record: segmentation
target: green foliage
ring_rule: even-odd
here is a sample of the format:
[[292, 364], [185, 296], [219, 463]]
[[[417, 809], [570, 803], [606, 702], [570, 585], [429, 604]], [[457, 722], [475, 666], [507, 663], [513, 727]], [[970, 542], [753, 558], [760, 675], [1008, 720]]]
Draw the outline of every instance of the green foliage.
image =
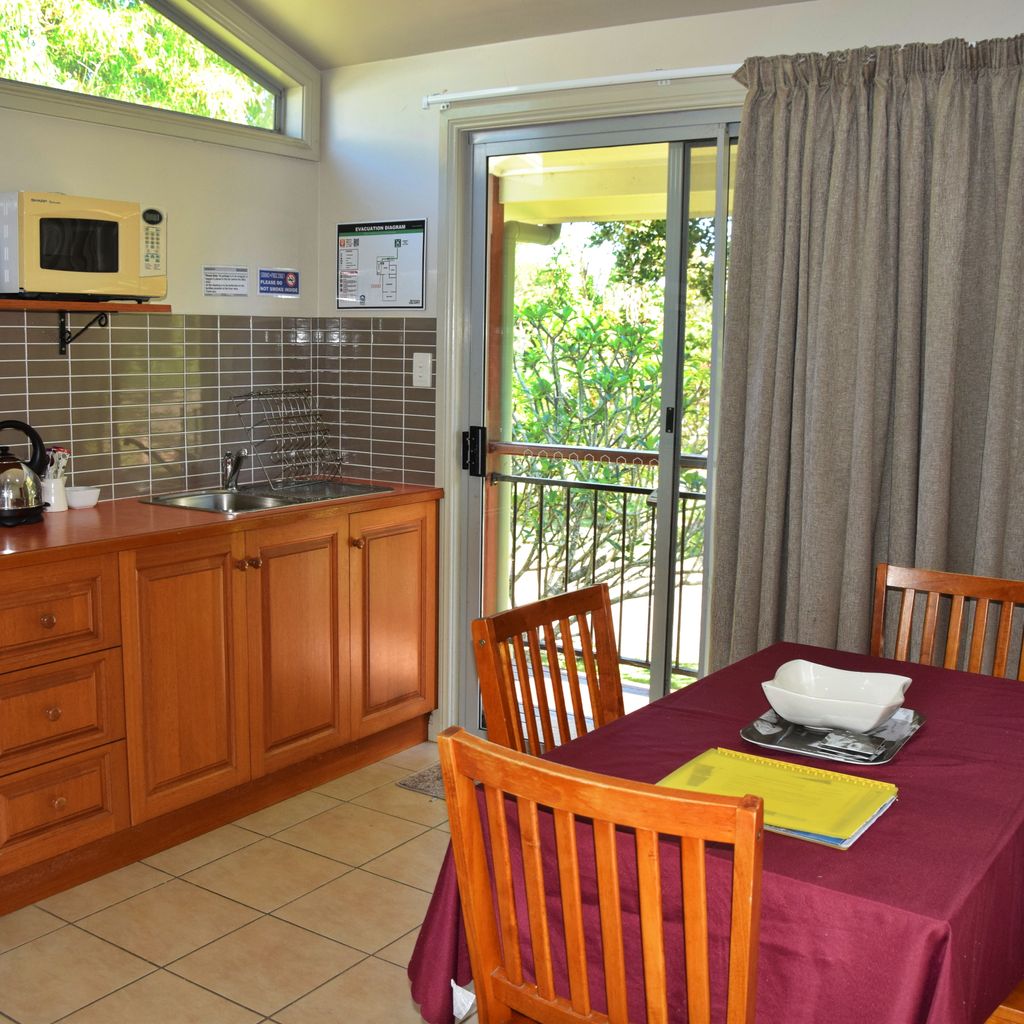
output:
[[[570, 445], [592, 448], [656, 451], [660, 426], [665, 245], [665, 221], [596, 224], [586, 245], [612, 244], [613, 264], [607, 285], [599, 288], [582, 258], [563, 245], [556, 246], [548, 263], [526, 282], [517, 282], [514, 327], [511, 440], [522, 442]], [[555, 593], [596, 580], [621, 580], [624, 597], [645, 593], [653, 550], [654, 511], [645, 494], [529, 486], [519, 489], [515, 580], [535, 573], [539, 594]], [[704, 219], [689, 224], [683, 401], [679, 423], [682, 454], [707, 453], [710, 384], [711, 302], [714, 241], [712, 221]], [[515, 474], [650, 489], [655, 483], [655, 468], [606, 461], [515, 460]], [[691, 498], [680, 502], [680, 571], [684, 579], [702, 571], [704, 501]], [[698, 494], [704, 492], [704, 471], [683, 470], [681, 489]]]
[[273, 129], [275, 96], [174, 23], [160, 15], [141, 0], [5, 0], [0, 7], [0, 75], [8, 79], [253, 126]]

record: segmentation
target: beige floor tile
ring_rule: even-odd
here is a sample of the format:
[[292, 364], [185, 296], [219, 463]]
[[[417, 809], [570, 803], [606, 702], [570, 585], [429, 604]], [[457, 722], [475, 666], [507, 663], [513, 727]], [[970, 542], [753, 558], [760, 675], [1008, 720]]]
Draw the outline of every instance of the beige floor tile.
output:
[[341, 804], [335, 808], [277, 834], [275, 839], [357, 866], [380, 855], [425, 831], [424, 827], [413, 822], [352, 804]]
[[12, 950], [0, 956], [0, 991], [3, 1009], [21, 1024], [48, 1024], [136, 980], [154, 969], [151, 965], [75, 927], [65, 927]]
[[273, 839], [265, 839], [189, 873], [185, 880], [257, 909], [268, 912], [310, 892], [347, 871], [347, 866], [336, 861]]
[[411, 773], [437, 763], [439, 759], [436, 742], [425, 742], [389, 756], [384, 760], [388, 763], [398, 765], [405, 768]]
[[435, 827], [439, 830], [450, 834], [450, 828], [448, 820], [442, 822]]
[[[265, 1015], [272, 1014], [351, 966], [363, 956], [357, 951], [274, 918], [264, 917], [175, 963], [170, 971]], [[359, 1019], [349, 1015], [349, 1024]]]
[[171, 874], [179, 876], [219, 858], [258, 841], [259, 837], [249, 830], [229, 824], [144, 859], [143, 863]]
[[276, 1015], [274, 1019], [285, 1024], [350, 1024], [356, 1020], [361, 1024], [422, 1024], [422, 1019], [409, 994], [408, 982], [403, 969], [371, 957], [353, 967], [340, 976]]
[[155, 888], [79, 921], [78, 926], [136, 955], [158, 964], [165, 965], [252, 921], [258, 914], [249, 908], [182, 880], [175, 879], [165, 885]]
[[368, 953], [372, 953], [393, 942], [422, 923], [431, 897], [420, 890], [358, 870], [354, 870], [309, 895], [278, 910], [276, 916]]
[[342, 800], [350, 800], [380, 786], [396, 781], [410, 774], [409, 770], [396, 765], [392, 765], [385, 762], [377, 762], [316, 787], [317, 792]]
[[446, 801], [433, 798], [393, 784], [381, 787], [354, 799], [352, 803], [390, 814], [429, 826], [435, 826], [447, 819]]
[[166, 971], [158, 971], [79, 1011], [60, 1024], [258, 1024], [262, 1019], [260, 1015], [226, 1000]]
[[407, 967], [413, 953], [420, 929], [417, 928], [377, 952], [375, 956], [403, 968]]
[[123, 868], [99, 877], [60, 894], [41, 901], [37, 905], [43, 909], [66, 920], [74, 921], [168, 881], [170, 875], [137, 861]]
[[66, 925], [64, 921], [34, 906], [29, 906], [0, 917], [0, 954]]
[[363, 870], [405, 883], [432, 893], [443, 861], [449, 845], [449, 838], [447, 834], [432, 829], [364, 865]]
[[314, 816], [337, 805], [337, 800], [315, 791], [309, 791], [275, 804], [260, 811], [237, 820], [235, 824], [263, 835], [268, 836]]

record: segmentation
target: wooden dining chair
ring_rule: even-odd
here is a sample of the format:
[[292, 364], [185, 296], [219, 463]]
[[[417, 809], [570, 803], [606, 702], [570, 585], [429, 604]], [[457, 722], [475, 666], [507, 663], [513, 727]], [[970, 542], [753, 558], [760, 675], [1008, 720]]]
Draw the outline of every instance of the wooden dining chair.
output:
[[471, 628], [488, 738], [512, 749], [537, 755], [588, 731], [624, 715], [618, 655], [607, 584], [598, 585], [521, 606], [473, 621]]
[[[887, 598], [892, 591], [898, 593], [893, 658], [930, 664], [941, 650], [943, 667], [1004, 676], [1008, 674], [1024, 680], [1024, 660], [1019, 639], [1011, 659], [1014, 610], [1024, 605], [1024, 582], [1004, 579], [896, 566], [882, 563], [876, 567], [871, 643], [871, 655], [885, 656]], [[989, 1018], [985, 1024], [1024, 1024], [1024, 979]], [[989, 615], [997, 604], [998, 618]]]
[[[604, 776], [534, 758], [452, 728], [439, 735], [438, 746], [447, 799], [456, 873], [482, 1024], [524, 1020], [558, 1024], [624, 1024], [641, 1020], [629, 1012], [627, 973], [644, 996], [649, 1024], [667, 1021], [669, 972], [683, 972], [689, 1024], [710, 1024], [712, 990], [725, 992], [727, 1024], [753, 1024], [758, 944], [763, 833], [763, 800], [752, 795], [739, 798], [691, 793]], [[733, 847], [720, 879], [728, 929], [719, 956], [709, 956], [709, 888], [705, 846], [709, 842]], [[685, 952], [670, 958], [665, 940], [665, 880], [681, 894], [681, 930]], [[603, 992], [587, 970], [603, 963]], [[711, 963], [721, 963], [721, 986], [711, 983]], [[627, 894], [624, 879], [634, 879]]]
[[[1014, 610], [1024, 607], [1024, 581], [1018, 581], [896, 566], [883, 563], [877, 565], [871, 637], [871, 654], [934, 665], [939, 656], [944, 667], [1024, 679], [1024, 659], [1021, 655], [1021, 623], [1014, 629]], [[888, 612], [894, 603], [899, 608], [894, 630]], [[895, 638], [892, 654], [885, 653], [887, 635]], [[888, 600], [894, 591], [899, 595], [895, 602]]]

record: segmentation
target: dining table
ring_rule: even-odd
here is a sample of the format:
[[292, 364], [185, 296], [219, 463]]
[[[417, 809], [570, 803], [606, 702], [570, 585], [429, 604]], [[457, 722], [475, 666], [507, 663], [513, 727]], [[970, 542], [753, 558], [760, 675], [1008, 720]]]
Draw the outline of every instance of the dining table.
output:
[[[766, 831], [765, 835], [756, 1004], [757, 1024], [982, 1024], [1024, 974], [1024, 682], [792, 643], [777, 643], [547, 753], [549, 761], [652, 784], [708, 748], [724, 747], [890, 782], [898, 787], [898, 800], [845, 851]], [[911, 677], [904, 704], [923, 717], [923, 724], [889, 763], [874, 765], [830, 762], [759, 748], [738, 734], [769, 708], [760, 683], [771, 680], [780, 666], [794, 658], [853, 671], [898, 673]], [[429, 1024], [452, 1024], [452, 981], [465, 986], [471, 977], [451, 850], [444, 862], [408, 968], [413, 999]], [[676, 1005], [673, 1020], [685, 1021], [685, 1005]]]

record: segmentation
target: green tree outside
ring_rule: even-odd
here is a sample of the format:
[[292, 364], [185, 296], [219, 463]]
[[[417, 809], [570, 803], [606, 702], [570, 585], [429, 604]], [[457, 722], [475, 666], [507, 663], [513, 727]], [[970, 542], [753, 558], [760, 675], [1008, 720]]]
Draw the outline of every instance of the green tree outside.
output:
[[12, 80], [273, 130], [276, 96], [195, 38], [140, 0], [5, 0], [0, 6], [0, 76]]
[[[659, 431], [665, 254], [665, 221], [594, 224], [587, 246], [612, 246], [612, 269], [605, 284], [596, 282], [580, 252], [558, 243], [546, 264], [517, 282], [515, 303], [511, 441], [656, 451]], [[519, 490], [515, 576], [510, 585], [534, 575], [540, 595], [556, 593], [598, 580], [622, 581], [622, 599], [645, 594], [653, 552], [653, 512], [646, 495], [594, 493], [559, 489], [526, 487]], [[710, 387], [711, 311], [714, 241], [713, 220], [702, 218], [689, 223], [681, 452], [704, 456], [707, 451]], [[650, 488], [655, 485], [655, 469], [604, 462], [516, 458], [513, 474]], [[704, 502], [692, 499], [682, 504], [680, 567], [685, 584], [702, 573]], [[682, 489], [701, 494], [705, 488], [703, 470], [684, 470]]]

